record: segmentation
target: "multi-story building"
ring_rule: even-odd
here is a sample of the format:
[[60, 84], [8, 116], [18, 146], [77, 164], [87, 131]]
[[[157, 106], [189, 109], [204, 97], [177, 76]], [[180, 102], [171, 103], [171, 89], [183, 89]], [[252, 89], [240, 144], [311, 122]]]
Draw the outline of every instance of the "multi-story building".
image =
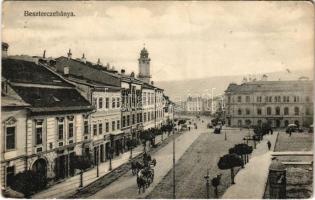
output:
[[142, 112], [143, 118], [143, 129], [146, 130], [151, 129], [149, 128], [154, 128], [156, 127], [155, 118], [155, 87], [149, 84], [145, 83], [144, 83], [142, 87], [142, 100], [143, 114]]
[[1, 153], [1, 173], [1, 185], [4, 187], [11, 184], [15, 174], [24, 171], [27, 167], [27, 161], [26, 159], [27, 155], [25, 147], [26, 147], [26, 133], [27, 115], [28, 109], [30, 105], [25, 102], [16, 94], [14, 94], [15, 98], [6, 94], [9, 93], [14, 93], [13, 89], [7, 84], [3, 77], [2, 79], [2, 87], [1, 110], [2, 127], [1, 136], [1, 148], [2, 146]]
[[175, 103], [174, 103], [171, 101], [170, 101], [169, 97], [164, 95], [163, 97], [164, 99], [164, 117], [163, 122], [165, 125], [168, 121], [172, 121], [174, 118]]
[[[72, 161], [75, 154], [82, 155], [82, 146], [85, 140], [84, 136], [90, 134], [85, 132], [84, 121], [89, 119], [88, 115], [93, 110], [93, 106], [76, 90], [75, 86], [66, 81], [42, 64], [21, 60], [6, 58], [2, 59], [2, 75], [6, 80], [2, 85], [2, 91], [3, 95], [23, 101], [29, 105], [26, 110], [15, 111], [8, 114], [4, 112], [2, 115], [4, 135], [3, 138], [9, 138], [10, 144], [4, 151], [5, 158], [11, 158], [15, 156], [24, 159], [24, 169], [30, 169], [35, 171], [50, 179], [61, 179], [75, 174], [75, 168]], [[22, 168], [21, 163], [16, 163], [5, 159], [0, 163], [6, 167], [13, 167], [5, 170], [4, 178], [9, 173], [13, 174], [19, 172]], [[24, 148], [24, 157], [21, 153]], [[12, 136], [15, 140], [15, 144], [13, 142]], [[7, 107], [7, 105], [2, 104], [2, 106]], [[27, 112], [25, 122], [25, 112]], [[14, 114], [15, 116], [8, 116]]]
[[98, 59], [98, 64], [93, 64], [90, 62], [86, 61], [85, 56], [80, 59], [71, 59], [71, 53], [69, 50], [68, 57], [60, 57], [56, 59], [55, 70], [65, 78], [75, 84], [78, 89], [81, 93], [96, 109], [91, 115], [91, 143], [85, 145], [85, 152], [92, 156], [95, 164], [98, 162], [105, 162], [109, 157], [109, 151], [111, 146], [114, 150], [115, 154], [118, 155], [123, 152], [123, 142], [122, 138], [123, 132], [121, 129], [121, 92], [120, 81], [118, 77], [113, 74], [109, 66], [103, 66]]
[[294, 123], [299, 126], [309, 126], [313, 121], [313, 88], [312, 81], [304, 80], [295, 80], [293, 81], [256, 81], [243, 83], [239, 85], [234, 83], [230, 84], [225, 92], [226, 98], [226, 104], [225, 108], [226, 112], [226, 121], [228, 126], [246, 126], [259, 125], [264, 122], [268, 122], [274, 127], [285, 127], [289, 124]]
[[160, 128], [162, 126], [164, 119], [164, 106], [165, 106], [163, 94], [163, 90], [159, 88], [155, 87], [155, 97], [154, 101], [155, 109], [155, 117], [154, 115], [155, 121], [155, 126], [156, 128]]
[[120, 74], [121, 88], [122, 107], [121, 112], [121, 116], [122, 126], [121, 128], [124, 133], [123, 145], [125, 149], [127, 149], [126, 142], [127, 139], [139, 139], [140, 135], [140, 131], [143, 130], [142, 119], [142, 94], [141, 89], [143, 82], [136, 79], [133, 72], [129, 76], [124, 73]]
[[186, 112], [193, 113], [201, 113], [203, 110], [203, 101], [201, 97], [193, 97], [189, 96], [186, 101]]

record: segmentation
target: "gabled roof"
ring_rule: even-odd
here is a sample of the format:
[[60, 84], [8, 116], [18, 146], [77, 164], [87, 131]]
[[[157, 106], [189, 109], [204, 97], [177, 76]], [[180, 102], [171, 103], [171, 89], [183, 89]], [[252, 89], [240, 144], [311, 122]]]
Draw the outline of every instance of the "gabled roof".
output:
[[28, 61], [13, 59], [2, 59], [2, 76], [11, 81], [12, 82], [26, 83], [37, 84], [50, 85], [59, 86], [72, 87], [72, 85], [64, 81], [55, 74], [52, 72], [46, 69], [42, 66], [36, 64], [36, 63]]

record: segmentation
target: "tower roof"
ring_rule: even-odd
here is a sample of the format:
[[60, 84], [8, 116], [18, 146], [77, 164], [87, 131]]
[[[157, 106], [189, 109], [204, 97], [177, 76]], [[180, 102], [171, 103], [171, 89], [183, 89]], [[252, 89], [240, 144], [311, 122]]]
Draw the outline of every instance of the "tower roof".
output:
[[141, 50], [140, 55], [140, 57], [144, 57], [147, 58], [148, 56], [148, 52], [146, 48], [145, 47]]

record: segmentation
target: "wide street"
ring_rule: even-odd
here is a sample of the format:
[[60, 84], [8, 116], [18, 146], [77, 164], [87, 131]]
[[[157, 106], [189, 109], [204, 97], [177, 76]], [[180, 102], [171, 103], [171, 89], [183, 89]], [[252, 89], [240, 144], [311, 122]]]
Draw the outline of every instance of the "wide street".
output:
[[[116, 181], [98, 192], [95, 195], [88, 197], [93, 199], [98, 198], [143, 198], [150, 193], [154, 187], [158, 184], [167, 173], [171, 170], [173, 161], [172, 158], [172, 148], [173, 150], [172, 141], [163, 148], [151, 156], [156, 159], [157, 163], [155, 169], [155, 174], [154, 181], [151, 185], [146, 191], [145, 193], [138, 194], [138, 188], [136, 182], [136, 176], [132, 175], [131, 171], [130, 171], [121, 177]], [[198, 124], [198, 130], [194, 129], [185, 132], [180, 136], [176, 138], [176, 163], [179, 159], [185, 152], [189, 147], [198, 137], [202, 133], [206, 132], [205, 124], [201, 127], [201, 122], [197, 122]]]
[[[248, 130], [241, 131], [238, 129], [230, 130], [226, 130], [227, 136], [227, 140], [225, 140], [224, 133], [219, 135], [213, 134], [213, 130], [206, 129], [206, 122], [202, 123], [199, 120], [198, 125], [198, 129], [185, 132], [179, 137], [176, 140], [176, 198], [205, 198], [206, 191], [203, 177], [209, 168], [211, 177], [222, 172], [222, 186], [219, 191], [220, 195], [222, 190], [230, 185], [230, 171], [226, 170], [222, 171], [217, 168], [217, 162], [219, 157], [227, 153], [229, 148], [242, 141], [243, 136], [248, 135]], [[118, 180], [88, 198], [172, 198], [172, 143], [169, 143], [162, 149], [151, 156], [157, 160], [157, 165], [155, 168], [155, 176], [154, 183], [147, 189], [145, 193], [138, 194], [138, 189], [136, 183], [136, 176], [132, 176], [131, 171], [122, 176]], [[212, 190], [210, 195], [214, 198]]]
[[[206, 184], [204, 177], [209, 169], [210, 182], [211, 182], [211, 179], [220, 173], [222, 174], [221, 181], [219, 188], [219, 196], [221, 196], [227, 187], [231, 186], [230, 170], [222, 170], [218, 169], [217, 165], [219, 158], [228, 152], [228, 149], [234, 146], [234, 144], [243, 142], [243, 137], [248, 134], [248, 130], [243, 129], [241, 132], [240, 129], [226, 130], [227, 136], [227, 140], [225, 140], [224, 132], [221, 134], [213, 134], [213, 129], [208, 129], [208, 131], [201, 134], [197, 140], [192, 144], [176, 165], [176, 198], [207, 198], [206, 193]], [[172, 186], [173, 188], [172, 171], [165, 176], [165, 177], [146, 198], [153, 198], [157, 199], [162, 198], [172, 198]], [[210, 193], [210, 198], [215, 198], [214, 191], [210, 183]]]

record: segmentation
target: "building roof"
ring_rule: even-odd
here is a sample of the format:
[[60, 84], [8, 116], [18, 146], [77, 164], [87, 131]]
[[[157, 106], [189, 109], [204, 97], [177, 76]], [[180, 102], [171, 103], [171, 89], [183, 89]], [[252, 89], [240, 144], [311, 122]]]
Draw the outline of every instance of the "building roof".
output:
[[23, 60], [11, 59], [2, 59], [2, 76], [3, 76], [8, 80], [12, 82], [25, 83], [37, 84], [50, 85], [58, 86], [73, 87], [72, 85], [62, 80], [62, 79], [52, 72], [44, 67], [33, 62]]
[[82, 96], [79, 93], [76, 89], [72, 88], [68, 89], [68, 88], [59, 89], [61, 88], [49, 88], [31, 87], [15, 86], [11, 86], [19, 95], [25, 102], [31, 105], [31, 111], [56, 111], [60, 110], [64, 111], [77, 110], [86, 110], [84, 109], [92, 110], [93, 108], [87, 100]]
[[[48, 112], [65, 111], [93, 110], [93, 106], [76, 90], [74, 86], [66, 81], [59, 75], [42, 65], [37, 65], [36, 63], [22, 60], [8, 59], [3, 59], [2, 71], [2, 75], [7, 81], [7, 83], [24, 102], [30, 105], [30, 110], [34, 112], [44, 111]], [[7, 99], [7, 105], [11, 101], [17, 103], [16, 100]]]
[[57, 70], [59, 73], [63, 73], [62, 69], [61, 68], [65, 67], [69, 67], [69, 75], [92, 81], [106, 85], [111, 86], [116, 86], [120, 87], [120, 77], [114, 73], [109, 71], [107, 72], [105, 68], [100, 66], [101, 65], [93, 65], [90, 61], [85, 63], [81, 61], [73, 59], [69, 59], [63, 56], [56, 59], [56, 64]]
[[294, 81], [258, 81], [243, 83], [239, 85], [234, 83], [230, 84], [225, 92], [228, 93], [249, 93], [254, 92], [275, 91], [303, 91], [312, 90], [313, 88], [313, 82], [308, 80], [298, 80]]
[[28, 107], [31, 105], [22, 100], [15, 98], [5, 95], [2, 94], [1, 99], [1, 107]]

